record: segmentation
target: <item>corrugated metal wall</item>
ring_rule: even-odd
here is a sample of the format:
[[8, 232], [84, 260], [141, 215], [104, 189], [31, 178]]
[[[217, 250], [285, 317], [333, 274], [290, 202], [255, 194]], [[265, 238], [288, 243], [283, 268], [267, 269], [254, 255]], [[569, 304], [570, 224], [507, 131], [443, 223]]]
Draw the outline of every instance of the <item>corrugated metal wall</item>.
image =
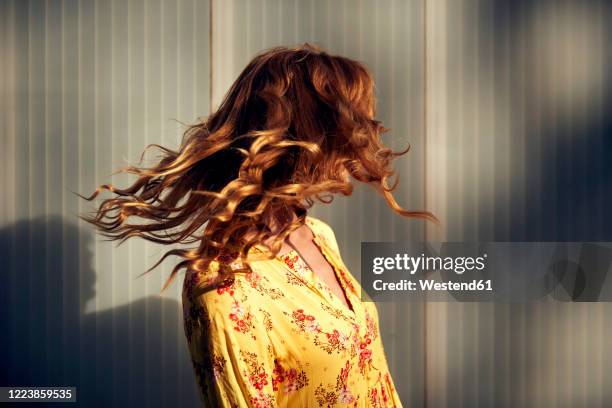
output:
[[111, 181], [122, 186], [124, 175], [111, 177], [111, 173], [128, 162], [136, 163], [145, 144], [156, 142], [175, 147], [179, 141], [181, 127], [176, 120], [190, 122], [209, 111], [210, 93], [209, 3], [201, 1], [95, 1], [91, 0], [27, 1], [0, 1], [2, 112], [2, 198], [1, 211], [3, 260], [3, 279], [10, 283], [3, 297], [2, 321], [11, 321], [7, 347], [2, 347], [4, 368], [12, 370], [11, 385], [76, 384], [82, 406], [196, 406], [196, 388], [185, 344], [180, 307], [180, 285], [175, 285], [163, 296], [157, 295], [171, 267], [170, 263], [140, 280], [135, 277], [154, 263], [162, 253], [161, 249], [135, 240], [117, 248], [93, 235], [92, 230], [75, 215], [93, 207], [72, 193], [90, 194], [97, 185]]
[[[2, 318], [10, 322], [4, 359], [22, 384], [71, 381], [80, 377], [81, 397], [97, 388], [100, 406], [146, 398], [146, 406], [190, 406], [196, 403], [195, 386], [184, 344], [179, 301], [180, 284], [174, 284], [162, 297], [157, 294], [172, 265], [170, 261], [144, 278], [134, 279], [162, 255], [162, 248], [136, 240], [119, 247], [99, 240], [74, 215], [91, 207], [70, 192], [88, 193], [101, 182], [126, 183], [123, 175], [110, 176], [113, 170], [138, 160], [143, 147], [150, 142], [177, 147], [181, 132], [180, 122], [192, 122], [214, 108], [238, 73], [256, 52], [272, 46], [314, 42], [331, 51], [364, 61], [376, 76], [379, 117], [391, 130], [385, 137], [393, 148], [413, 147], [396, 165], [403, 179], [396, 198], [406, 207], [432, 209], [444, 222], [442, 230], [397, 217], [370, 191], [358, 187], [353, 195], [313, 211], [334, 227], [347, 264], [359, 276], [359, 241], [422, 240], [612, 240], [612, 223], [606, 211], [612, 203], [606, 159], [611, 151], [609, 125], [610, 91], [609, 8], [605, 1], [398, 0], [374, 1], [274, 1], [118, 0], [6, 1], [0, 1], [0, 50], [2, 195], [0, 215], [3, 265]], [[455, 407], [460, 406], [608, 406], [612, 402], [609, 347], [611, 332], [609, 304], [555, 304], [511, 305], [431, 303], [427, 305], [380, 303], [381, 326], [391, 367], [405, 406]]]
[[[569, 1], [437, 0], [427, 2], [426, 25], [427, 49], [427, 202], [444, 223], [444, 229], [428, 228], [428, 238], [452, 241], [610, 241], [612, 237], [612, 217], [605, 210], [612, 207], [610, 108], [610, 3], [603, 1]], [[426, 310], [427, 407], [604, 407], [612, 405], [610, 339], [612, 335], [611, 303], [533, 303], [529, 304], [429, 303]]]

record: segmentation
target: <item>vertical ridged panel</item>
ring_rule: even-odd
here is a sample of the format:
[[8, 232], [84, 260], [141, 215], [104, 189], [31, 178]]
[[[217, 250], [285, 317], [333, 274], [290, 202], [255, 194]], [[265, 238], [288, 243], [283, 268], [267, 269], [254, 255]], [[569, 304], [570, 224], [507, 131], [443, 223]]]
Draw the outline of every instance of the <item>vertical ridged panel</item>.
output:
[[[428, 239], [455, 241], [610, 241], [612, 220], [600, 210], [611, 206], [610, 169], [602, 159], [612, 154], [609, 131], [610, 90], [609, 5], [602, 1], [527, 1], [427, 0], [428, 75], [427, 110], [427, 203], [442, 220], [443, 228], [428, 227]], [[429, 407], [495, 406], [506, 407], [601, 407], [610, 405], [610, 360], [604, 340], [610, 336], [610, 303], [445, 304], [427, 304], [427, 401]]]
[[[2, 108], [2, 202], [0, 214], [3, 263], [2, 321], [8, 321], [2, 366], [11, 371], [12, 385], [76, 385], [82, 406], [144, 405], [149, 406], [192, 406], [197, 404], [197, 392], [183, 334], [179, 282], [160, 297], [159, 291], [172, 265], [166, 264], [144, 278], [135, 278], [161, 256], [163, 248], [136, 240], [117, 247], [94, 236], [90, 227], [75, 216], [94, 207], [71, 192], [89, 195], [97, 185], [110, 182], [123, 188], [130, 177], [110, 173], [130, 163], [137, 163], [145, 144], [158, 143], [176, 149], [183, 129], [178, 121], [189, 123], [209, 112], [210, 91], [209, 6], [208, 1], [112, 0], [15, 1], [0, 1], [1, 104]], [[147, 164], [155, 158], [144, 156]]]

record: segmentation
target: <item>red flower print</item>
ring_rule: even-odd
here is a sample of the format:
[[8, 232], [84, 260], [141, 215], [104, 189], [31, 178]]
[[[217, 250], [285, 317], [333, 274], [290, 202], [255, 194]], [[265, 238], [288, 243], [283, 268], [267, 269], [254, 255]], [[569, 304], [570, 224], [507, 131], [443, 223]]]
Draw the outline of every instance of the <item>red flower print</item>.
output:
[[375, 388], [371, 390], [370, 395], [370, 399], [372, 403], [375, 403], [377, 399], [377, 388], [376, 390]]
[[282, 258], [289, 268], [293, 269], [295, 265], [295, 264], [298, 260], [298, 256], [296, 255], [292, 255], [288, 254], [282, 257]]
[[372, 317], [367, 311], [366, 313], [366, 331], [367, 331], [366, 335], [375, 339], [377, 335], [377, 328], [375, 320]]
[[382, 398], [385, 403], [388, 402], [389, 398], [387, 392], [386, 392], [384, 387], [381, 386], [381, 394]]
[[251, 401], [252, 405], [256, 408], [269, 408], [273, 406], [274, 400], [272, 396], [262, 393], [264, 392], [259, 392], [259, 394], [255, 396], [251, 397]]
[[262, 276], [255, 272], [252, 272], [246, 275], [246, 280], [250, 283], [251, 287], [256, 288], [258, 287]]
[[242, 333], [246, 333], [253, 327], [251, 319], [252, 319], [251, 313], [246, 311], [242, 305], [237, 301], [233, 301], [231, 309], [229, 315], [230, 320], [235, 322], [234, 330]]
[[356, 401], [355, 396], [349, 391], [348, 387], [345, 386], [340, 392], [338, 396], [338, 402], [342, 403], [343, 404], [349, 404]]
[[231, 296], [235, 295], [234, 294], [234, 288], [233, 281], [228, 281], [226, 282], [225, 282], [217, 288], [217, 293], [220, 295], [227, 293]]
[[345, 367], [341, 369], [340, 375], [340, 379], [342, 383], [346, 383], [349, 373], [351, 366], [350, 367], [350, 362], [347, 360], [345, 364]]
[[253, 386], [259, 390], [262, 390], [267, 383], [268, 385], [267, 376], [265, 372], [260, 372], [250, 376], [250, 381]]
[[291, 314], [295, 322], [300, 328], [303, 331], [313, 332], [317, 332], [317, 333], [322, 331], [320, 326], [313, 315], [309, 315], [305, 314], [303, 309], [297, 309]]
[[346, 285], [352, 292], [356, 294], [357, 293], [355, 288], [354, 286], [348, 277], [342, 269], [339, 269], [340, 273], [341, 276]]
[[340, 333], [339, 334], [338, 330], [334, 329], [332, 333], [326, 333], [326, 335], [330, 343], [335, 343], [338, 341]]
[[291, 393], [306, 385], [308, 382], [305, 371], [299, 372], [294, 368], [284, 369], [278, 361], [275, 361], [275, 365], [272, 378], [273, 390], [278, 392], [281, 384], [284, 385], [282, 389], [283, 393]]
[[360, 342], [359, 347], [360, 351], [359, 354], [359, 360], [358, 365], [362, 374], [364, 373], [367, 365], [371, 363], [372, 359], [372, 350], [368, 347], [371, 343], [371, 339], [367, 336]]

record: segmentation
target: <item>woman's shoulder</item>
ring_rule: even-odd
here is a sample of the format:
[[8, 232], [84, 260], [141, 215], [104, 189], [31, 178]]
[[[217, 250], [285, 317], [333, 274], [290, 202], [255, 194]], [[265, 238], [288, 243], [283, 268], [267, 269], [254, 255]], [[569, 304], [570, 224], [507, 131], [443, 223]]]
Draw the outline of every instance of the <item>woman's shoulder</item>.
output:
[[273, 273], [256, 261], [257, 267], [252, 267], [247, 271], [240, 267], [240, 272], [231, 271], [224, 273], [219, 273], [221, 266], [218, 261], [212, 261], [206, 272], [197, 273], [192, 271], [185, 278], [185, 283], [183, 287], [183, 297], [202, 306], [212, 313], [219, 310], [224, 311], [235, 308], [237, 304], [245, 304], [258, 305], [267, 301], [278, 299], [284, 295], [272, 277]]
[[333, 228], [327, 223], [315, 217], [307, 216], [306, 221], [309, 226], [318, 237], [323, 239], [333, 249], [337, 252], [339, 251], [339, 248]]
[[335, 238], [334, 232], [332, 228], [329, 224], [322, 220], [318, 218], [310, 216], [306, 216], [306, 222], [313, 231], [319, 235], [322, 235], [326, 237]]
[[327, 223], [320, 219], [316, 217], [309, 215], [305, 216], [305, 221], [311, 226], [315, 226], [313, 227], [318, 228], [331, 229], [331, 228]]
[[230, 288], [236, 288], [236, 278], [241, 279], [237, 274], [233, 275], [224, 273], [223, 269], [218, 261], [214, 260], [208, 264], [205, 270], [199, 271], [191, 269], [186, 271], [182, 294], [183, 298], [187, 298], [191, 301], [208, 301], [214, 298], [220, 298], [220, 295]]

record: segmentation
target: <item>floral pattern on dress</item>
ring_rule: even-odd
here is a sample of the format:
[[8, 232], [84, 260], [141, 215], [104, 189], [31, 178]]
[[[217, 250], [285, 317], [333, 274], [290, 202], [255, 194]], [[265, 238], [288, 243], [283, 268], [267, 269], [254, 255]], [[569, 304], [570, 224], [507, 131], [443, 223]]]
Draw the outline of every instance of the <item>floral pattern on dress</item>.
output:
[[[332, 266], [353, 310], [342, 308], [327, 285], [321, 283], [296, 251], [274, 259], [253, 262], [248, 273], [239, 273], [203, 292], [199, 289], [208, 281], [196, 273], [187, 273], [183, 287], [183, 314], [185, 334], [201, 399], [205, 406], [234, 407], [288, 407], [297, 406], [320, 407], [402, 407], [384, 357], [375, 304], [361, 302], [359, 284], [343, 265], [330, 228], [318, 220], [307, 217], [307, 221], [323, 254]], [[204, 274], [214, 276], [216, 269]]]
[[266, 283], [269, 281], [256, 272], [254, 271], [247, 274], [245, 277], [250, 286], [255, 289], [263, 295], [267, 296], [273, 300], [279, 299], [286, 295], [279, 289], [272, 287]]
[[[292, 250], [282, 256], [281, 255], [281, 260], [286, 263], [289, 268], [297, 274], [302, 277], [302, 281], [294, 276], [294, 279], [299, 280], [303, 284], [303, 279], [307, 279], [310, 273], [310, 267], [306, 263], [299, 255], [295, 250]], [[329, 286], [316, 279], [314, 283], [319, 291], [325, 294], [329, 299], [333, 299], [336, 295], [334, 295]]]
[[309, 384], [306, 372], [302, 370], [298, 371], [295, 367], [288, 368], [284, 368], [282, 364], [276, 359], [273, 374], [273, 391], [281, 391], [286, 394], [293, 393]]
[[313, 344], [330, 354], [334, 352], [339, 353], [348, 350], [350, 346], [350, 336], [335, 329], [328, 331], [323, 330], [321, 325], [313, 315], [306, 314], [303, 309], [297, 309], [291, 313], [291, 320], [296, 331], [312, 339]]
[[349, 374], [352, 367], [350, 361], [346, 361], [345, 365], [341, 369], [339, 374], [336, 378], [335, 384], [326, 384], [320, 383], [318, 387], [316, 388], [315, 393], [319, 407], [334, 407], [338, 404], [342, 404], [346, 406], [352, 406], [356, 407], [359, 397], [355, 396], [348, 385]]

